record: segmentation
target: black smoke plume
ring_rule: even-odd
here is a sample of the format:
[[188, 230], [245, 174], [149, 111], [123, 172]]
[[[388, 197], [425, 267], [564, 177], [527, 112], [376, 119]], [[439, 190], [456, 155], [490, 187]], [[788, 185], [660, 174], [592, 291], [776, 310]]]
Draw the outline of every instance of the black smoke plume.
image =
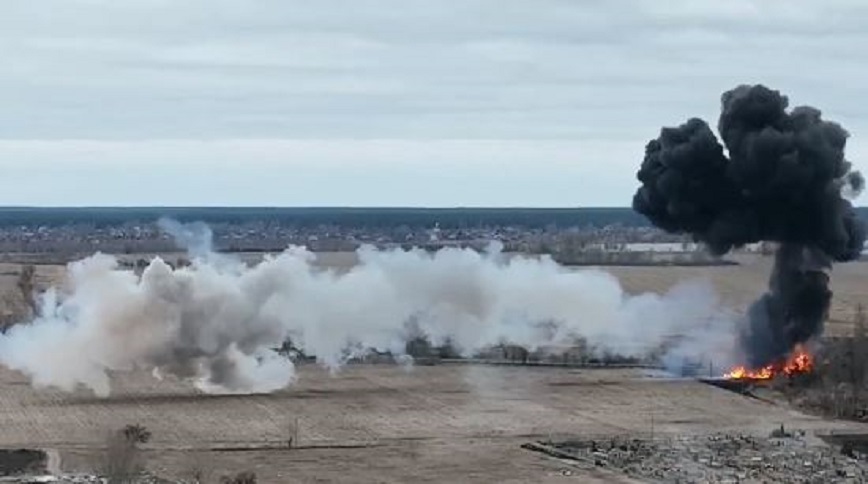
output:
[[638, 177], [642, 184], [633, 198], [633, 208], [665, 231], [692, 234], [697, 241], [705, 243], [714, 254], [722, 255], [733, 248], [760, 241], [780, 242], [768, 292], [751, 306], [741, 340], [749, 365], [759, 367], [786, 356], [796, 345], [821, 335], [831, 300], [827, 272], [833, 261], [842, 262], [858, 259], [863, 248], [867, 231], [846, 197], [856, 197], [865, 183], [844, 156], [848, 133], [839, 124], [822, 119], [820, 110], [805, 106], [787, 111], [788, 97], [761, 85], [742, 86], [724, 93], [718, 128], [723, 146], [705, 121], [695, 118], [678, 127], [663, 127], [659, 137], [649, 142]]

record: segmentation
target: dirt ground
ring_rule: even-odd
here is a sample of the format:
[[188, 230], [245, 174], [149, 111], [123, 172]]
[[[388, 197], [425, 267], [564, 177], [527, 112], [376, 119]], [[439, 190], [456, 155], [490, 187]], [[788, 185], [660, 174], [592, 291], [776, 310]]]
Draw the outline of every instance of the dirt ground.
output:
[[[591, 474], [566, 463], [521, 449], [520, 445], [531, 440], [618, 434], [652, 436], [734, 430], [767, 434], [781, 424], [809, 431], [854, 428], [855, 424], [824, 420], [691, 380], [670, 379], [637, 370], [588, 370], [447, 364], [406, 369], [390, 365], [351, 365], [335, 376], [311, 364], [300, 368], [297, 385], [271, 395], [221, 396], [200, 394], [189, 385], [175, 381], [160, 381], [144, 373], [115, 374], [113, 395], [102, 400], [84, 391], [70, 394], [48, 389], [33, 389], [23, 375], [0, 369], [0, 447], [38, 447], [58, 450], [65, 471], [90, 471], [99, 466], [100, 450], [109, 431], [134, 422], [146, 426], [154, 435], [145, 452], [149, 468], [164, 475], [182, 477], [201, 467], [216, 475], [253, 469], [263, 482], [595, 482], [630, 482], [619, 476], [595, 471]], [[289, 437], [294, 437], [293, 449], [286, 448]]]

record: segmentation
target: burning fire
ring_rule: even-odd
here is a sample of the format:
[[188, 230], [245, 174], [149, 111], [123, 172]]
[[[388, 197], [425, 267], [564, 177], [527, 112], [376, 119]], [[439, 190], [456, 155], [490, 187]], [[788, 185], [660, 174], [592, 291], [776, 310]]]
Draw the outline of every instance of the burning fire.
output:
[[811, 372], [814, 367], [814, 360], [812, 356], [803, 346], [799, 345], [794, 350], [787, 359], [756, 369], [748, 369], [743, 366], [736, 367], [724, 375], [724, 378], [731, 379], [762, 380], [768, 380], [782, 374], [789, 376]]

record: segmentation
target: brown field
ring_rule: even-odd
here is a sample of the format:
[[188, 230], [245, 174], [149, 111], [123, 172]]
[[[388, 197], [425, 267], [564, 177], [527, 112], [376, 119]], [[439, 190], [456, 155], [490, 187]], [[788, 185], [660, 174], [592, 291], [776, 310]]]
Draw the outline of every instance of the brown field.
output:
[[[22, 375], [0, 368], [0, 448], [40, 447], [58, 450], [65, 470], [93, 471], [109, 430], [139, 422], [153, 432], [153, 440], [144, 447], [148, 466], [167, 476], [189, 476], [196, 469], [207, 469], [212, 476], [253, 469], [262, 482], [628, 482], [623, 476], [573, 468], [569, 464], [521, 449], [519, 445], [532, 440], [580, 435], [702, 433], [724, 430], [740, 430], [765, 434], [780, 424], [813, 431], [840, 428], [868, 430], [860, 425], [809, 417], [787, 407], [753, 399], [690, 380], [670, 380], [643, 375], [639, 370], [583, 370], [449, 365], [417, 367], [411, 371], [388, 365], [351, 366], [335, 376], [313, 366], [301, 367], [298, 385], [272, 395], [204, 396], [182, 382], [156, 380], [147, 374], [127, 373], [114, 376], [114, 396], [101, 400], [84, 391], [72, 394], [46, 389], [34, 390]], [[662, 292], [678, 282], [688, 279], [710, 279], [726, 303], [742, 309], [765, 288], [771, 260], [744, 256], [742, 266], [700, 267], [608, 267], [629, 292]], [[868, 263], [837, 265], [832, 278], [835, 297], [829, 331], [846, 334], [857, 303], [868, 300]], [[42, 286], [63, 281], [64, 267], [45, 265], [37, 267], [37, 283]], [[14, 293], [19, 265], [6, 263], [0, 265], [0, 289]], [[352, 254], [322, 254], [322, 266], [348, 269], [355, 262]], [[289, 436], [296, 438], [292, 449], [286, 449]]]
[[[116, 374], [114, 395], [106, 399], [96, 398], [86, 392], [70, 393], [31, 388], [24, 376], [8, 371], [0, 371], [0, 447], [40, 447], [58, 450], [65, 470], [93, 470], [108, 431], [136, 422], [153, 431], [153, 439], [146, 447], [148, 466], [165, 475], [182, 476], [203, 465], [219, 474], [253, 469], [264, 482], [590, 482], [628, 482], [613, 475], [571, 468], [568, 464], [520, 449], [520, 445], [531, 440], [582, 435], [628, 434], [642, 436], [736, 430], [766, 434], [780, 424], [807, 430], [853, 429], [855, 425], [826, 421], [691, 380], [669, 380], [632, 370], [583, 370], [449, 365], [418, 367], [410, 371], [391, 365], [354, 365], [334, 376], [313, 366], [303, 366], [297, 386], [271, 395], [206, 396], [179, 382], [159, 381], [143, 373]], [[285, 448], [288, 437], [297, 435], [293, 450]]]

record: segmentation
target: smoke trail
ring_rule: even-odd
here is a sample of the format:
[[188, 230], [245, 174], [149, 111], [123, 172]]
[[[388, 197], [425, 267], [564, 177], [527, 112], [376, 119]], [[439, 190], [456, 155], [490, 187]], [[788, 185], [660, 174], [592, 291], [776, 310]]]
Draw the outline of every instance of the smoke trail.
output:
[[209, 226], [202, 222], [195, 222], [183, 224], [175, 220], [163, 217], [157, 221], [157, 226], [172, 237], [178, 245], [184, 248], [194, 257], [206, 257], [214, 254], [212, 245], [213, 233]]
[[370, 348], [403, 355], [407, 341], [421, 333], [436, 345], [448, 340], [466, 355], [501, 342], [533, 348], [543, 345], [573, 345], [578, 337], [602, 351], [641, 356], [658, 347], [672, 333], [679, 333], [723, 316], [709, 287], [701, 285], [678, 286], [666, 295], [626, 296], [615, 278], [603, 272], [567, 270], [549, 259], [508, 258], [497, 250], [482, 254], [471, 250], [445, 249], [437, 252], [359, 249], [359, 265], [342, 274], [314, 267], [315, 254], [293, 247], [256, 265], [229, 268], [200, 257], [189, 267], [173, 269], [157, 258], [139, 275], [119, 269], [115, 258], [100, 254], [69, 265], [69, 293], [50, 293], [44, 299], [40, 317], [28, 324], [15, 326], [0, 338], [0, 363], [31, 375], [35, 384], [72, 389], [82, 384], [105, 396], [110, 390], [108, 371], [139, 368], [191, 380], [208, 391], [270, 391], [285, 387], [294, 380], [293, 363], [272, 351], [290, 337], [294, 345], [332, 369]]
[[762, 366], [786, 355], [796, 345], [821, 335], [831, 298], [826, 273], [833, 261], [843, 262], [858, 259], [865, 243], [865, 228], [845, 196], [856, 197], [865, 184], [861, 174], [853, 171], [844, 154], [848, 133], [838, 124], [823, 120], [818, 109], [800, 106], [787, 113], [788, 99], [778, 92], [759, 85], [738, 87], [723, 94], [719, 131], [729, 157], [705, 121], [695, 118], [676, 128], [663, 128], [659, 137], [649, 142], [638, 177], [642, 184], [634, 198], [632, 206], [659, 227], [670, 232], [689, 233], [719, 255], [737, 246], [759, 241], [776, 241], [782, 243], [776, 258], [768, 292], [750, 308], [741, 342], [749, 364]]

